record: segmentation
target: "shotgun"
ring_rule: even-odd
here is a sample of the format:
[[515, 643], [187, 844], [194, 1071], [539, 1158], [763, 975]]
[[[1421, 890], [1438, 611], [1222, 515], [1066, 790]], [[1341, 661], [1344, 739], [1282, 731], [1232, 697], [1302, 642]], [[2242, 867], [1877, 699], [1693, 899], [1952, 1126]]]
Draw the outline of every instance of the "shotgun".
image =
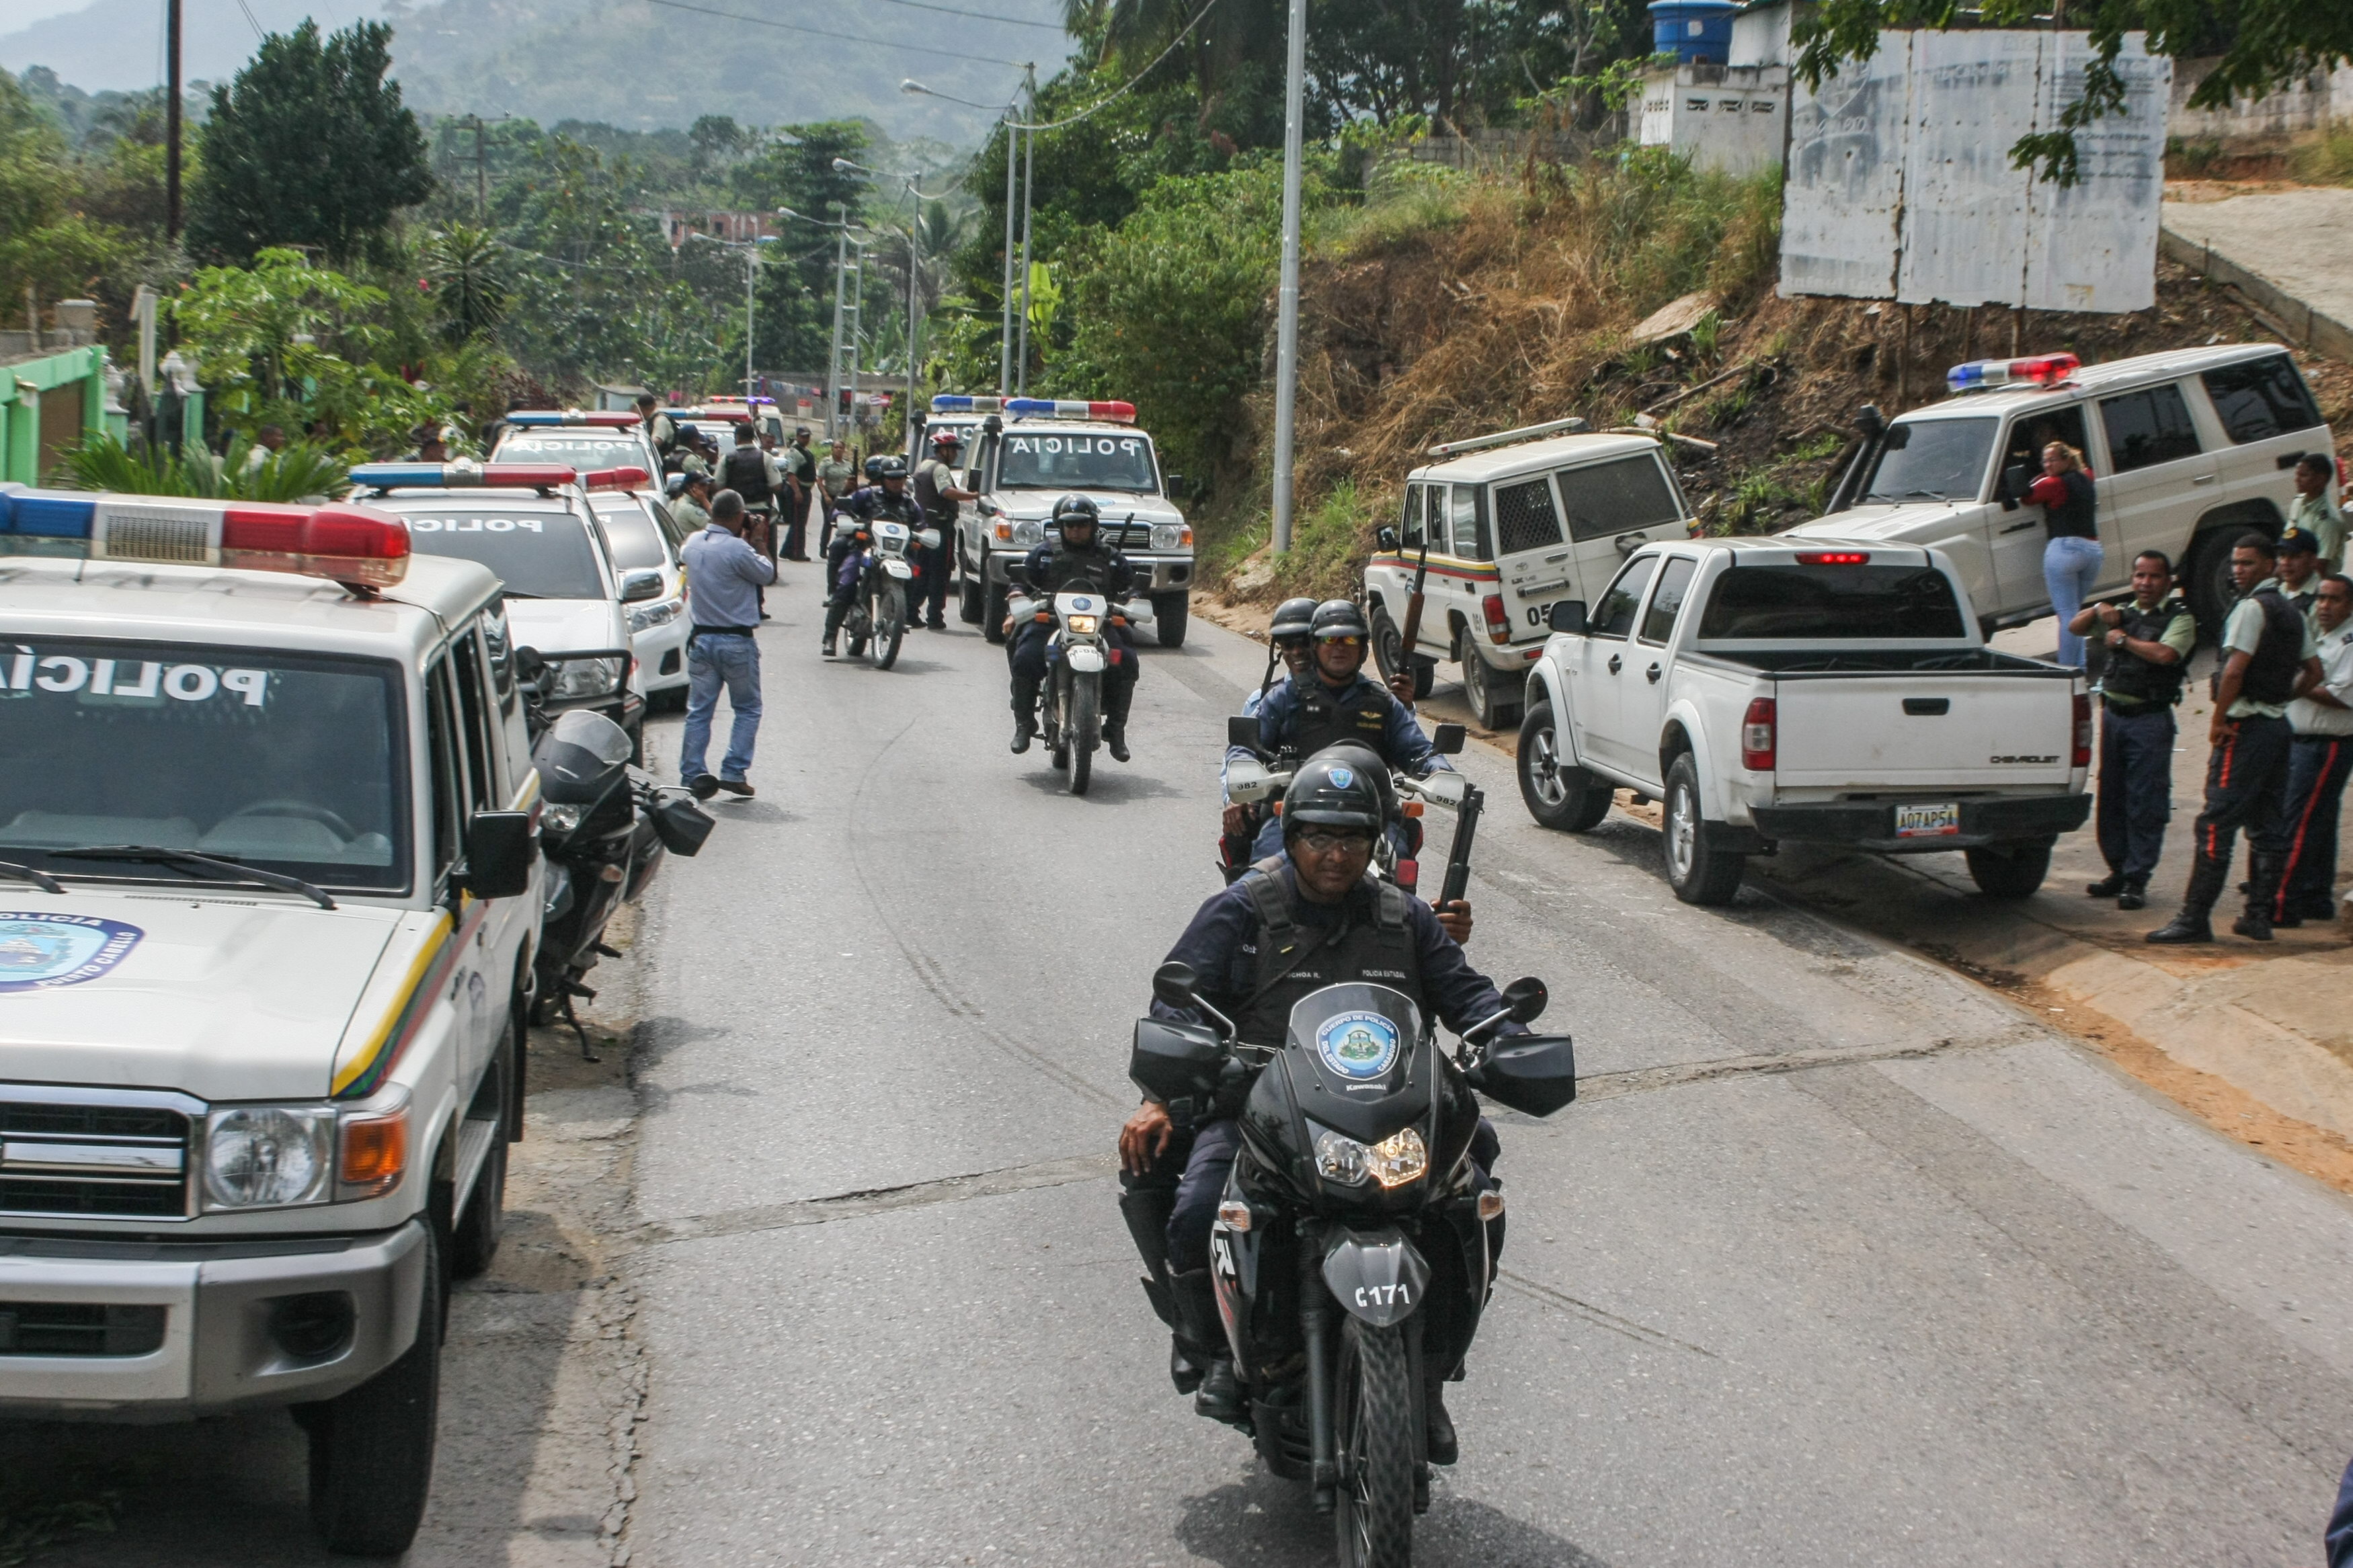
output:
[[1416, 685], [1413, 658], [1424, 608], [1426, 582], [1429, 567], [1430, 542], [1426, 532], [1419, 563], [1407, 604], [1396, 673], [1406, 677]]
[[1470, 870], [1470, 859], [1479, 819], [1483, 807], [1483, 792], [1474, 784], [1467, 787], [1464, 799], [1457, 809], [1457, 821], [1450, 851], [1438, 907], [1441, 908], [1464, 897]]

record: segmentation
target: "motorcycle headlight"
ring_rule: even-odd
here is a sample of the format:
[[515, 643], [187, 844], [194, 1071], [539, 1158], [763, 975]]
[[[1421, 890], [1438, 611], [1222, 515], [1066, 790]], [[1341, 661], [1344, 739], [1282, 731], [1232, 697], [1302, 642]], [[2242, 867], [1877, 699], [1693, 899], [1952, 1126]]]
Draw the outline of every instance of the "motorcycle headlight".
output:
[[1152, 548], [1161, 551], [1172, 551], [1190, 548], [1192, 544], [1192, 531], [1188, 525], [1178, 523], [1163, 523], [1154, 525], [1151, 535]]
[[576, 829], [582, 820], [586, 807], [579, 804], [550, 804], [544, 808], [543, 820], [545, 827], [556, 832], [567, 834]]
[[316, 1103], [223, 1107], [210, 1111], [206, 1121], [203, 1168], [204, 1210], [210, 1212], [304, 1205], [379, 1195], [398, 1184], [405, 1172], [408, 1150], [408, 1098], [406, 1089], [395, 1089], [364, 1102], [348, 1105]]
[[624, 675], [623, 660], [610, 656], [551, 660], [550, 697], [559, 700], [607, 696], [618, 689]]
[[1376, 1144], [1368, 1145], [1331, 1130], [1321, 1130], [1314, 1145], [1317, 1170], [1324, 1179], [1345, 1185], [1361, 1185], [1369, 1178], [1386, 1189], [1399, 1186], [1421, 1177], [1428, 1169], [1427, 1147], [1418, 1131], [1409, 1127]]
[[1071, 634], [1090, 637], [1097, 632], [1100, 618], [1095, 615], [1073, 614], [1066, 616], [1066, 625]]
[[1321, 1132], [1314, 1142], [1317, 1171], [1324, 1180], [1350, 1185], [1361, 1184], [1368, 1175], [1368, 1150], [1366, 1144], [1327, 1129]]
[[1012, 541], [1017, 546], [1033, 547], [1044, 542], [1044, 522], [1040, 520], [1021, 520], [1014, 522], [1011, 532]]

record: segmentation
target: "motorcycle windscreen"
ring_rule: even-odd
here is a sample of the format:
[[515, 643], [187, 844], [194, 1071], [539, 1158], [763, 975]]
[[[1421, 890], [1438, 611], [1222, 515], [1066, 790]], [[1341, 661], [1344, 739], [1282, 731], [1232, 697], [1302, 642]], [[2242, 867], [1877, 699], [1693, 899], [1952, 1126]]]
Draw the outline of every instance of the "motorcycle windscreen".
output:
[[1430, 1109], [1433, 1087], [1430, 1058], [1418, 1005], [1402, 993], [1383, 985], [1350, 981], [1324, 987], [1302, 998], [1290, 1012], [1285, 1046], [1301, 1110], [1315, 1121], [1363, 1142], [1377, 1142], [1421, 1119]]
[[1576, 1096], [1576, 1069], [1572, 1040], [1567, 1035], [1547, 1036], [1530, 1035], [1505, 1038], [1498, 1042], [1465, 1077], [1473, 1089], [1507, 1108], [1537, 1117], [1546, 1116], [1573, 1101]]

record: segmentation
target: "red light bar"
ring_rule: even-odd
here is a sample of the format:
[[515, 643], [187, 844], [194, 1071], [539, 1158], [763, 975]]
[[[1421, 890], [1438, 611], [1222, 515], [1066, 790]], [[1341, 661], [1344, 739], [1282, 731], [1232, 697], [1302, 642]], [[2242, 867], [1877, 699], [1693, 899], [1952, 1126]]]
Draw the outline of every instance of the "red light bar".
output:
[[1802, 565], [1857, 565], [1868, 563], [1871, 558], [1867, 552], [1807, 552], [1797, 554], [1796, 561]]
[[647, 486], [649, 477], [645, 469], [631, 465], [586, 472], [579, 476], [584, 489], [590, 490], [630, 490]]
[[411, 552], [408, 531], [396, 519], [365, 508], [330, 504], [315, 508], [252, 505], [229, 507], [223, 514], [220, 548], [222, 565], [236, 568], [284, 571], [380, 587], [396, 584], [404, 579]]

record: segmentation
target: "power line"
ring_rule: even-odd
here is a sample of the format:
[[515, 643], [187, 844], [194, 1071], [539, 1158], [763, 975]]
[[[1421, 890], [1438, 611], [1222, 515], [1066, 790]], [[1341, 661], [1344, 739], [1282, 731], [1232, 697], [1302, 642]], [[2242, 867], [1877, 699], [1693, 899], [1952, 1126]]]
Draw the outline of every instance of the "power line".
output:
[[1218, 0], [1206, 0], [1201, 9], [1155, 58], [1127, 81], [1110, 94], [1077, 113], [1058, 121], [1032, 124], [1015, 124], [1012, 128], [1030, 132], [1056, 130], [1075, 124], [1092, 116], [1129, 92], [1172, 54], [1194, 30], [1215, 5]]
[[993, 13], [976, 11], [931, 3], [931, 0], [884, 0], [888, 3], [953, 15], [1053, 31], [1060, 34], [1066, 30], [1060, 23], [1033, 21]]
[[942, 58], [978, 61], [1020, 68], [1026, 63], [858, 35], [835, 32], [690, 4], [685, 0], [647, 0], [648, 4], [805, 35], [864, 44], [898, 51], [920, 53]]

